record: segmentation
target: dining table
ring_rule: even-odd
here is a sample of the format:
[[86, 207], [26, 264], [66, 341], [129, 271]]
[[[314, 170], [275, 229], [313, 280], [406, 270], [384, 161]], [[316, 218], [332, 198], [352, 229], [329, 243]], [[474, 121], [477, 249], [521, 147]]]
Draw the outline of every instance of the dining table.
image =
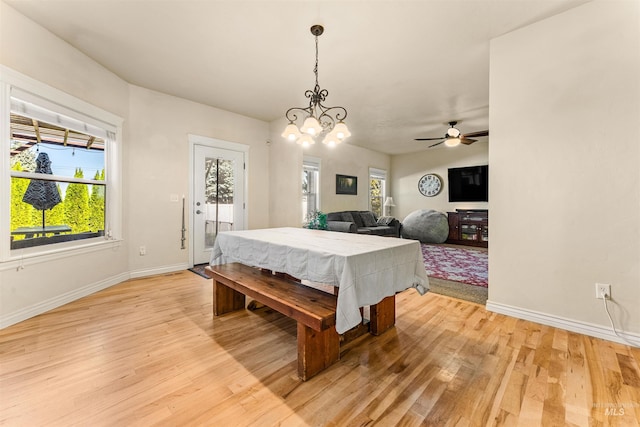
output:
[[375, 305], [387, 297], [413, 287], [422, 295], [430, 288], [419, 241], [407, 239], [293, 227], [279, 227], [259, 229], [220, 232], [216, 237], [210, 260], [211, 266], [236, 262], [249, 266], [286, 274], [299, 280], [337, 287], [336, 330], [340, 335], [362, 323], [362, 307]]

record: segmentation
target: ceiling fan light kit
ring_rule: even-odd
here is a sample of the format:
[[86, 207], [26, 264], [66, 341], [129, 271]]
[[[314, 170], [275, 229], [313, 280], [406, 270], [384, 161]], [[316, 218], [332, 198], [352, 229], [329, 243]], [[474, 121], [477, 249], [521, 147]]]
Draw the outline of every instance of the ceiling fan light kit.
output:
[[488, 130], [480, 131], [464, 134], [463, 134], [454, 126], [459, 122], [455, 121], [448, 122], [449, 126], [450, 126], [447, 131], [443, 137], [427, 138], [416, 138], [415, 141], [431, 141], [440, 140], [440, 141], [427, 147], [431, 148], [439, 145], [443, 143], [449, 147], [454, 147], [461, 144], [469, 145], [478, 140], [471, 139], [471, 137], [477, 137], [488, 136], [489, 132]]
[[449, 137], [445, 139], [444, 144], [449, 147], [454, 147], [460, 144], [460, 139], [456, 137]]
[[[315, 38], [316, 58], [314, 71], [315, 77], [315, 84], [314, 89], [305, 91], [305, 95], [309, 100], [309, 105], [305, 107], [291, 107], [284, 115], [290, 121], [281, 135], [289, 141], [293, 141], [306, 147], [315, 143], [314, 137], [324, 136], [322, 142], [331, 147], [339, 144], [351, 135], [350, 131], [344, 121], [347, 115], [347, 110], [341, 106], [327, 107], [323, 104], [328, 94], [327, 89], [321, 89], [318, 82], [318, 37], [323, 33], [324, 29], [321, 25], [314, 25], [309, 29]], [[305, 118], [300, 129], [296, 124], [299, 115]]]

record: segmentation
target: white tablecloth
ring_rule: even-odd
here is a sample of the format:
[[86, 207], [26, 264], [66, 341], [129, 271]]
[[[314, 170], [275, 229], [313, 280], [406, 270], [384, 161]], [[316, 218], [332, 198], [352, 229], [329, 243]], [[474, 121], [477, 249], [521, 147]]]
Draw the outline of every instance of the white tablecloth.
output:
[[337, 306], [336, 327], [338, 333], [343, 333], [362, 322], [359, 307], [376, 304], [386, 297], [411, 287], [416, 287], [423, 292], [429, 288], [427, 275], [424, 266], [419, 242], [414, 240], [296, 228], [274, 228], [270, 229], [243, 230], [218, 233], [209, 263], [215, 265], [235, 262], [288, 274], [299, 279], [332, 285], [339, 287]]

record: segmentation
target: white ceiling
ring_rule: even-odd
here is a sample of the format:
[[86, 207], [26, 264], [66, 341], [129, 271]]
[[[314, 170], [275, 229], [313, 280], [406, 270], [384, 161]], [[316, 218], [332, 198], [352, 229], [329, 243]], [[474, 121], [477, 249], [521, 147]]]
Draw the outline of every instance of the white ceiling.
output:
[[269, 122], [283, 118], [285, 111], [292, 106], [306, 106], [304, 91], [314, 87], [315, 46], [309, 27], [321, 23], [326, 30], [319, 40], [319, 84], [330, 92], [325, 103], [329, 106], [341, 105], [349, 111], [347, 122], [352, 133], [349, 143], [392, 154], [425, 150], [428, 143], [412, 141], [417, 137], [436, 137], [444, 134], [449, 120], [459, 120], [458, 128], [464, 133], [488, 129], [489, 77], [489, 42], [493, 38], [582, 4], [587, 0], [308, 1], [118, 0], [3, 0], [9, 5], [57, 35], [130, 83]]

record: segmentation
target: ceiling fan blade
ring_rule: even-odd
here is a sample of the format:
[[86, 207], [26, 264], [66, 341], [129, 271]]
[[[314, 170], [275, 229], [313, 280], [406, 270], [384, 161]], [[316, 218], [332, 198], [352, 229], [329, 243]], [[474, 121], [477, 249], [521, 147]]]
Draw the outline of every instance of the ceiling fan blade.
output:
[[488, 136], [489, 134], [489, 130], [483, 130], [485, 131], [480, 131], [468, 133], [464, 134], [463, 137], [470, 137], [472, 138], [477, 137]]
[[443, 140], [439, 142], [431, 145], [427, 148], [431, 148], [441, 144], [444, 143], [444, 140]]
[[440, 140], [444, 138], [442, 137], [437, 137], [435, 138], [417, 138], [414, 140], [419, 141], [425, 141], [436, 140]]
[[459, 139], [462, 144], [468, 145], [473, 144], [471, 143], [478, 141], [474, 139], [465, 138], [467, 137], [463, 137]]

